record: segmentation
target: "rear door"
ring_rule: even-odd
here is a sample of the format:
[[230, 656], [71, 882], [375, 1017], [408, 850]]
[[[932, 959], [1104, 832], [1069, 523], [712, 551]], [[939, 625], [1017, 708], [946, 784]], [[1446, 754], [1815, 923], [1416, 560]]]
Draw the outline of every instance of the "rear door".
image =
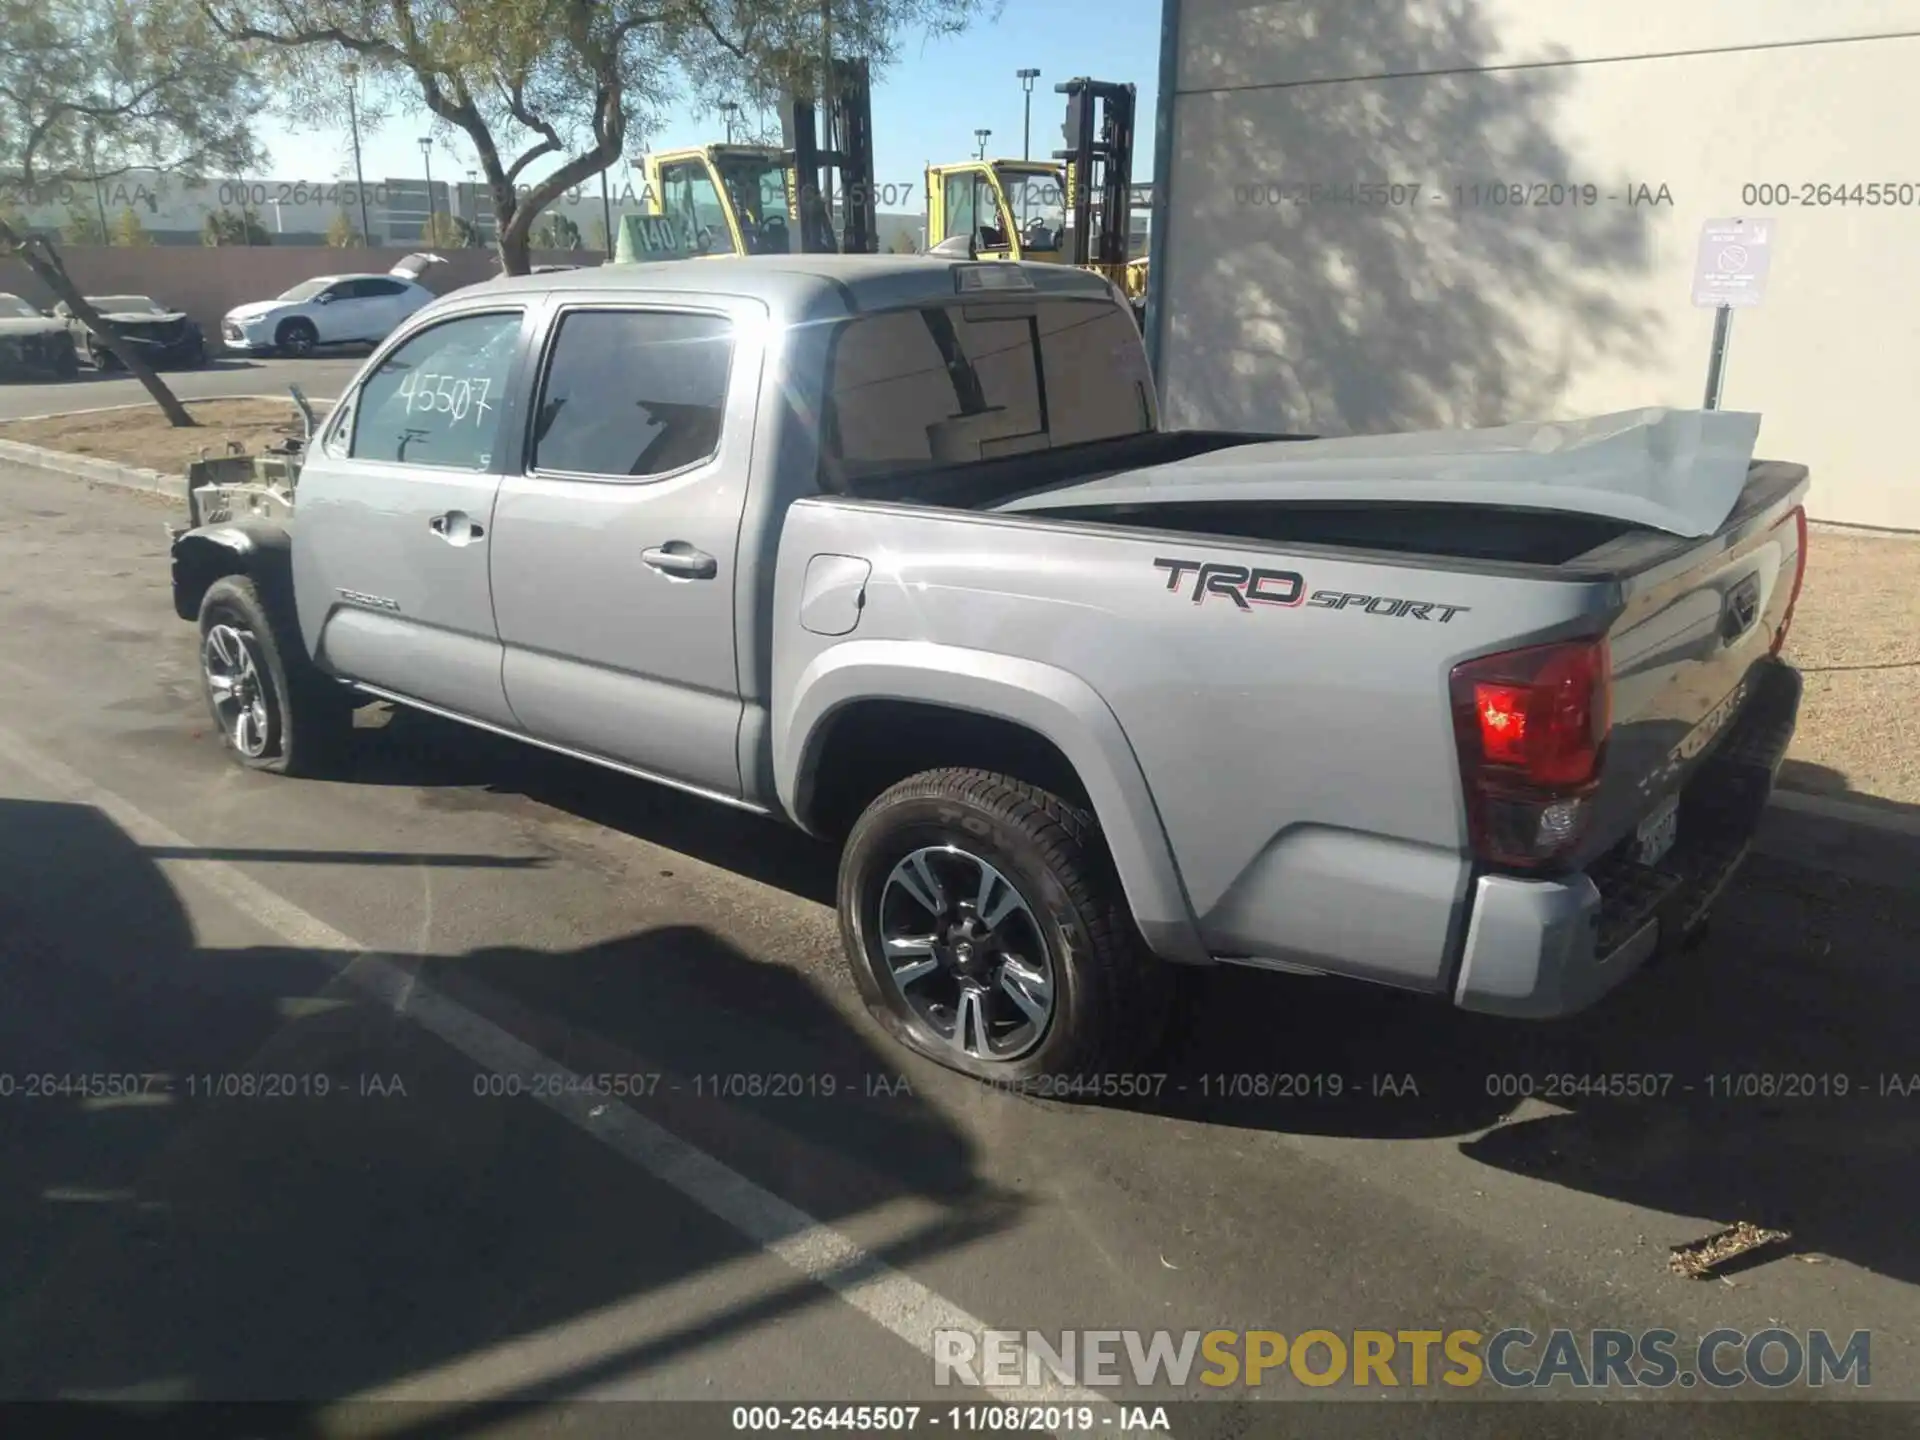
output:
[[302, 632], [323, 664], [347, 678], [492, 724], [512, 725], [500, 678], [501, 654], [488, 585], [494, 506], [502, 465], [503, 438], [519, 420], [513, 398], [525, 316], [522, 306], [502, 306], [449, 315], [414, 332], [378, 360], [336, 408], [299, 477], [294, 569]]
[[356, 339], [375, 342], [385, 338], [412, 311], [405, 302], [411, 286], [399, 280], [377, 277], [369, 277], [355, 281], [354, 318], [358, 331]]
[[737, 740], [742, 707], [734, 618], [736, 560], [761, 368], [763, 308], [746, 301], [663, 297], [560, 306], [546, 341], [525, 451], [501, 485], [492, 563], [494, 608], [503, 647], [505, 692], [518, 721], [539, 738], [723, 796], [741, 795]]

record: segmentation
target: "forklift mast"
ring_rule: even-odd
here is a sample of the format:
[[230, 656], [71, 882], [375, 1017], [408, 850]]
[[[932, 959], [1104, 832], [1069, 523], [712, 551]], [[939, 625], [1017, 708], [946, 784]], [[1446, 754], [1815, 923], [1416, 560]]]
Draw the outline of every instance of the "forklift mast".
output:
[[1062, 129], [1067, 148], [1054, 152], [1054, 158], [1064, 162], [1065, 201], [1072, 244], [1071, 265], [1099, 270], [1123, 285], [1130, 244], [1135, 100], [1136, 86], [1079, 77], [1056, 85], [1055, 92], [1067, 95], [1067, 114]]
[[[784, 149], [789, 156], [788, 210], [803, 253], [878, 253], [869, 67], [864, 57], [833, 60], [832, 129], [840, 144], [836, 149], [822, 149], [817, 123], [818, 97], [790, 94], [781, 107]], [[837, 237], [822, 181], [823, 168], [837, 172], [842, 225]]]

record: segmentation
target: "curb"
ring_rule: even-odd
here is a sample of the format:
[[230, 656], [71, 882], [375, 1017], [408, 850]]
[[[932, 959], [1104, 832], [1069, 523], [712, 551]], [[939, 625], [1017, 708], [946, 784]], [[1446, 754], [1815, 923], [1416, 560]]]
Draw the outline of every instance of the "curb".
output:
[[[8, 417], [0, 422], [0, 428], [12, 424], [154, 408], [152, 400], [148, 400], [113, 405], [62, 410], [31, 415]], [[285, 403], [291, 408], [295, 408], [291, 395], [283, 391], [277, 394], [235, 394], [187, 399], [183, 403], [193, 405], [241, 400]], [[337, 401], [337, 397], [306, 397], [317, 413], [323, 416]]]
[[187, 497], [186, 477], [133, 467], [8, 440], [0, 439], [0, 460], [41, 474], [80, 480], [184, 501]]

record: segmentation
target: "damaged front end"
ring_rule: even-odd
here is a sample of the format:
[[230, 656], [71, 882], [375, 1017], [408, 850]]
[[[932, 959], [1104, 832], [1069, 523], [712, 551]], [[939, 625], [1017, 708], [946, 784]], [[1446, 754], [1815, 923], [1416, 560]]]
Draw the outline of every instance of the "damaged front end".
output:
[[172, 540], [198, 527], [244, 520], [262, 520], [285, 526], [291, 524], [299, 472], [316, 424], [313, 408], [297, 385], [288, 387], [302, 415], [304, 432], [301, 437], [290, 437], [257, 456], [236, 453], [192, 461], [187, 472], [187, 525], [167, 527]]

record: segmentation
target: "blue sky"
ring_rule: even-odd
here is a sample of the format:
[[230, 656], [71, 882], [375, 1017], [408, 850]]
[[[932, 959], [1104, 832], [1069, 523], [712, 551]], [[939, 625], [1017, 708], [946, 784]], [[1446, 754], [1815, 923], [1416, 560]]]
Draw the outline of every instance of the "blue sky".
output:
[[[1053, 83], [1078, 75], [1137, 84], [1139, 105], [1134, 180], [1150, 181], [1160, 13], [1158, 0], [1008, 0], [1002, 17], [955, 38], [921, 40], [908, 36], [901, 61], [877, 81], [874, 102], [877, 184], [919, 184], [926, 162], [959, 160], [976, 153], [975, 128], [990, 127], [989, 155], [1018, 156], [1021, 145], [1023, 95], [1015, 71], [1024, 65], [1042, 70], [1033, 97], [1033, 154], [1040, 158], [1057, 145], [1064, 98], [1052, 93]], [[344, 132], [298, 131], [278, 121], [265, 126], [261, 137], [272, 157], [269, 174], [279, 179], [328, 181], [350, 176], [350, 150]], [[363, 141], [363, 163], [368, 179], [420, 175], [419, 135], [428, 133], [420, 118], [403, 115]], [[648, 148], [665, 149], [724, 138], [723, 117], [681, 113], [657, 135], [647, 137]], [[436, 147], [433, 167], [435, 180], [460, 179], [474, 163], [464, 138], [455, 134]]]

